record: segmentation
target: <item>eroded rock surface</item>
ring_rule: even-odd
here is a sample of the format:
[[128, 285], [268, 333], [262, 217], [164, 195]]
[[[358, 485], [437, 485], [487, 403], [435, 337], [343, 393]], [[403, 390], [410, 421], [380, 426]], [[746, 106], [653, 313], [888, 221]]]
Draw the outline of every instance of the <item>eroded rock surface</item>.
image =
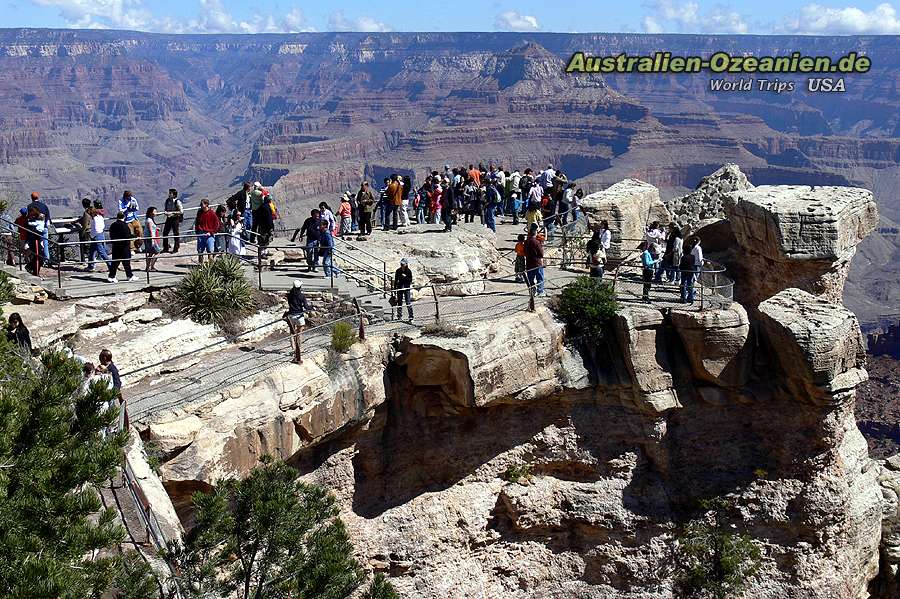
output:
[[850, 262], [860, 241], [874, 229], [878, 221], [878, 211], [871, 192], [861, 188], [821, 186], [761, 186], [752, 189], [735, 192], [726, 206], [726, 213], [740, 249], [735, 265], [742, 270], [735, 273], [741, 282], [734, 291], [741, 300], [752, 307], [787, 287], [796, 287], [827, 298], [835, 302], [840, 302]]
[[590, 220], [592, 228], [596, 228], [603, 219], [608, 221], [612, 237], [608, 257], [613, 258], [620, 258], [631, 252], [644, 237], [647, 223], [657, 220], [664, 224], [669, 222], [670, 214], [660, 199], [659, 189], [648, 183], [634, 179], [627, 179], [617, 183], [602, 191], [587, 195], [581, 201], [582, 208]]

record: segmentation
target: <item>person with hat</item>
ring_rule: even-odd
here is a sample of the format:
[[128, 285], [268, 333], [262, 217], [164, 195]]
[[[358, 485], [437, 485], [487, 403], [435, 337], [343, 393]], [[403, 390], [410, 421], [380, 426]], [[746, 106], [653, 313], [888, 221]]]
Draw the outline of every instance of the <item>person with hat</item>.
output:
[[352, 232], [352, 207], [350, 201], [350, 194], [346, 193], [340, 197], [340, 203], [338, 209], [338, 215], [340, 219], [340, 226], [339, 233], [342, 237], [345, 235], [350, 235]]
[[411, 292], [413, 277], [406, 258], [400, 260], [400, 267], [395, 271], [393, 285], [396, 296], [397, 317], [398, 321], [402, 316], [402, 306], [405, 300], [407, 308], [409, 321], [411, 322], [413, 318], [413, 309], [411, 303]]
[[374, 196], [369, 187], [368, 182], [364, 181], [360, 184], [360, 188], [356, 195], [356, 200], [359, 213], [359, 231], [362, 236], [367, 236], [372, 234], [372, 218], [375, 208], [376, 202]]
[[302, 341], [300, 334], [305, 324], [305, 312], [311, 310], [311, 306], [303, 291], [303, 285], [301, 280], [295, 280], [287, 295], [288, 307], [285, 317], [289, 327], [294, 353], [294, 363], [302, 363], [301, 352]]

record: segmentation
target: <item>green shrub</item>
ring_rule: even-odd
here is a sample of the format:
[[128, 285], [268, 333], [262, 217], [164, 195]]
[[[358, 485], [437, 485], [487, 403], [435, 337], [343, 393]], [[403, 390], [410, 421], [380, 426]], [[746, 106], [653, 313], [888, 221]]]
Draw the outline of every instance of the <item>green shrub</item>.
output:
[[571, 333], [587, 340], [595, 341], [605, 336], [608, 322], [616, 313], [618, 307], [612, 286], [604, 283], [599, 279], [591, 277], [580, 277], [564, 287], [558, 301], [553, 303], [552, 307], [567, 325]]
[[527, 463], [522, 463], [520, 464], [510, 464], [504, 473], [504, 478], [511, 482], [518, 483], [524, 481], [528, 481], [532, 478], [533, 466]]
[[391, 584], [382, 573], [377, 573], [374, 578], [372, 584], [362, 597], [365, 599], [400, 599], [399, 595]]
[[187, 274], [173, 292], [173, 299], [180, 314], [202, 324], [211, 324], [222, 325], [227, 322], [247, 315], [255, 309], [256, 303], [252, 287], [244, 275], [243, 270], [238, 259], [228, 254], [205, 263]]
[[736, 533], [725, 521], [725, 511], [731, 506], [721, 498], [701, 503], [709, 511], [703, 517], [689, 522], [676, 538], [675, 564], [676, 570], [676, 582], [681, 596], [720, 599], [739, 596], [751, 577], [760, 569], [761, 553], [750, 537]]
[[0, 271], [0, 304], [8, 302], [14, 297], [15, 292], [15, 288], [10, 280], [10, 276], [4, 271]]
[[331, 348], [338, 353], [346, 353], [355, 342], [359, 341], [356, 332], [350, 323], [344, 322], [338, 322], [332, 327], [331, 344]]

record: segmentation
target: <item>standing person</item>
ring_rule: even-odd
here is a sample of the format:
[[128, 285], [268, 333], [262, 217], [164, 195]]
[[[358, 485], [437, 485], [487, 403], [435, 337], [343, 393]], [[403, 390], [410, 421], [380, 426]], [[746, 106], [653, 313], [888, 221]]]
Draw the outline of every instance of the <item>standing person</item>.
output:
[[527, 238], [525, 242], [525, 249], [526, 275], [529, 287], [534, 288], [537, 296], [545, 296], [544, 285], [543, 245], [537, 236], [538, 228], [537, 224], [533, 222], [530, 226]]
[[268, 190], [264, 190], [263, 194], [261, 207], [256, 212], [254, 219], [254, 227], [256, 227], [257, 235], [256, 241], [259, 246], [261, 253], [268, 255], [268, 246], [272, 240], [275, 226], [276, 208], [272, 202], [272, 198], [268, 192]]
[[550, 190], [553, 184], [553, 180], [556, 175], [556, 172], [553, 168], [552, 164], [548, 164], [547, 168], [543, 171], [542, 171], [538, 177], [537, 182], [542, 188], [542, 192], [546, 192]]
[[318, 255], [317, 250], [320, 237], [320, 211], [314, 208], [310, 213], [310, 217], [306, 218], [300, 229], [296, 230], [291, 240], [293, 242], [298, 235], [302, 241], [304, 237], [306, 241], [304, 250], [307, 267], [307, 272], [315, 271], [318, 265]]
[[46, 203], [40, 200], [40, 194], [37, 192], [32, 192], [30, 197], [31, 201], [27, 207], [30, 222], [41, 221], [41, 225], [35, 229], [39, 238], [40, 254], [43, 260], [42, 264], [46, 266], [52, 266], [52, 264], [49, 247], [49, 235], [51, 220], [49, 208]]
[[145, 227], [143, 232], [144, 242], [144, 248], [146, 259], [146, 271], [156, 271], [156, 262], [161, 251], [160, 240], [160, 230], [155, 220], [156, 212], [156, 208], [151, 206], [147, 210], [145, 218]]
[[397, 174], [393, 174], [391, 178], [386, 191], [389, 202], [389, 214], [390, 228], [395, 231], [399, 226], [399, 214], [402, 204], [402, 195], [403, 189]]
[[213, 254], [215, 250], [215, 236], [218, 232], [220, 225], [219, 219], [214, 211], [210, 209], [208, 198], [203, 198], [200, 204], [200, 208], [195, 219], [194, 229], [197, 236], [197, 243], [198, 263], [202, 264], [204, 260], [204, 253]]
[[343, 236], [352, 234], [352, 207], [350, 201], [349, 193], [344, 195], [340, 199], [340, 203], [338, 211], [340, 218], [340, 235]]
[[376, 202], [374, 196], [369, 188], [368, 182], [363, 181], [360, 186], [360, 190], [357, 193], [356, 199], [359, 207], [360, 217], [359, 229], [361, 235], [368, 236], [372, 234], [372, 219]]
[[99, 355], [99, 365], [96, 369], [97, 372], [107, 374], [111, 377], [112, 388], [117, 394], [120, 400], [122, 399], [121, 394], [122, 383], [117, 366], [114, 364], [112, 354], [109, 349], [103, 349]]
[[703, 266], [704, 259], [699, 237], [693, 235], [687, 242], [687, 251], [684, 251], [680, 265], [681, 267], [681, 303], [693, 304], [695, 297], [694, 286]]
[[584, 195], [583, 189], [578, 188], [575, 193], [572, 200], [572, 217], [573, 221], [578, 219], [579, 215], [581, 212], [581, 201]]
[[227, 241], [227, 230], [228, 226], [227, 215], [228, 211], [225, 205], [220, 204], [216, 209], [216, 215], [219, 220], [219, 228], [215, 238], [215, 253], [223, 253], [226, 251]]
[[410, 176], [403, 176], [401, 180], [402, 188], [401, 195], [401, 199], [400, 218], [401, 216], [400, 226], [408, 227], [410, 223], [409, 218], [409, 196], [411, 192], [411, 186], [412, 184]]
[[163, 246], [162, 251], [165, 253], [170, 253], [170, 236], [173, 242], [171, 253], [178, 253], [180, 246], [180, 226], [183, 221], [183, 204], [178, 197], [178, 193], [176, 189], [170, 187], [164, 206], [166, 214], [163, 231]]
[[227, 253], [240, 257], [244, 255], [244, 242], [241, 236], [243, 230], [240, 216], [235, 212], [228, 216], [226, 231], [227, 240], [226, 245], [226, 249]]
[[388, 214], [389, 208], [388, 208], [390, 201], [388, 194], [388, 190], [391, 180], [390, 178], [384, 178], [383, 182], [383, 186], [380, 191], [379, 199], [377, 205], [379, 212], [380, 223], [383, 230], [387, 230], [389, 226], [388, 219]]
[[359, 231], [359, 218], [360, 220], [359, 205], [357, 195], [352, 192], [349, 188], [345, 195], [347, 196], [351, 207], [351, 233]]
[[666, 238], [666, 245], [663, 255], [662, 268], [659, 274], [655, 280], [659, 282], [664, 271], [669, 282], [675, 282], [679, 281], [678, 272], [678, 268], [683, 250], [683, 244], [682, 235], [679, 227], [673, 222], [668, 225], [668, 234]]
[[602, 231], [595, 231], [592, 237], [588, 242], [586, 247], [587, 259], [591, 277], [602, 279], [604, 272], [604, 268], [606, 260], [606, 253], [601, 240]]
[[487, 185], [486, 199], [487, 203], [484, 212], [484, 222], [487, 227], [495, 233], [496, 233], [496, 229], [495, 216], [497, 208], [501, 205], [499, 194], [496, 187], [493, 185]]
[[526, 280], [525, 276], [526, 268], [525, 245], [526, 236], [520, 233], [517, 237], [517, 242], [514, 249], [515, 253], [515, 261], [514, 265], [516, 282], [523, 282]]
[[638, 249], [642, 251], [641, 255], [642, 273], [643, 286], [642, 299], [644, 303], [650, 303], [650, 296], [651, 286], [654, 276], [654, 272], [655, 268], [659, 262], [661, 258], [656, 258], [651, 251], [651, 244], [646, 241], [642, 241]]
[[540, 228], [543, 224], [543, 219], [539, 203], [531, 201], [528, 206], [525, 216], [526, 226], [530, 229], [532, 225], [536, 225]]
[[411, 291], [413, 280], [412, 273], [408, 265], [408, 259], [401, 259], [399, 268], [395, 271], [393, 285], [396, 295], [397, 315], [397, 319], [400, 320], [402, 316], [402, 306], [405, 300], [407, 308], [409, 321], [413, 321], [413, 309], [411, 303]]
[[426, 205], [429, 204], [428, 192], [428, 188], [431, 182], [429, 177], [417, 192], [414, 197], [414, 208], [416, 212], [416, 224], [424, 224], [426, 221]]
[[443, 232], [452, 232], [452, 225], [454, 221], [454, 211], [458, 209], [457, 196], [453, 191], [450, 184], [443, 185], [443, 192], [440, 192], [442, 186], [437, 186], [435, 193], [439, 195], [440, 199], [440, 210], [441, 218], [444, 224]]
[[90, 229], [91, 243], [88, 255], [88, 264], [87, 271], [94, 271], [95, 256], [99, 256], [106, 264], [109, 270], [111, 267], [106, 246], [105, 223], [102, 208], [97, 206], [100, 201], [96, 201], [91, 209], [91, 227]]
[[252, 213], [249, 209], [252, 186], [249, 182], [244, 182], [241, 190], [229, 197], [226, 203], [229, 205], [234, 205], [237, 213], [243, 220], [243, 233], [245, 239], [249, 239], [252, 228]]
[[558, 210], [561, 218], [562, 225], [567, 225], [571, 213], [573, 222], [576, 218], [574, 210], [575, 208], [575, 182], [568, 184], [562, 193], [562, 196], [558, 206]]
[[333, 235], [337, 228], [335, 216], [327, 203], [323, 201], [319, 205], [319, 215], [320, 221], [326, 222], [328, 229]]
[[305, 325], [305, 312], [311, 310], [311, 306], [303, 291], [301, 280], [295, 280], [291, 289], [288, 293], [287, 299], [288, 303], [288, 309], [285, 316], [290, 331], [295, 363], [302, 363], [302, 358], [301, 354], [302, 342], [300, 335]]
[[259, 244], [259, 226], [260, 212], [263, 205], [263, 186], [259, 181], [253, 182], [253, 188], [250, 192], [248, 198], [249, 203], [247, 207], [248, 212], [250, 212], [252, 225], [250, 228], [251, 233], [250, 240], [254, 243]]
[[332, 271], [337, 272], [333, 265], [333, 254], [334, 242], [331, 230], [326, 220], [320, 220], [319, 227], [319, 233], [318, 252], [322, 260], [323, 271], [326, 278], [332, 275]]
[[75, 224], [78, 233], [80, 262], [85, 262], [90, 250], [92, 215], [92, 206], [89, 198], [82, 198], [82, 205], [84, 210], [82, 215]]
[[110, 283], [117, 283], [116, 274], [120, 263], [124, 269], [127, 279], [129, 282], [134, 280], [131, 264], [132, 247], [133, 239], [132, 228], [125, 221], [125, 213], [122, 211], [118, 211], [115, 222], [110, 226], [109, 235], [111, 241], [112, 255], [112, 259], [109, 263], [109, 275], [107, 281]]
[[23, 322], [19, 313], [15, 312], [10, 314], [7, 325], [6, 334], [6, 339], [10, 342], [18, 346], [23, 355], [30, 357], [32, 353], [32, 345], [29, 331]]
[[143, 244], [140, 238], [142, 237], [142, 228], [139, 219], [139, 203], [130, 190], [125, 190], [122, 197], [119, 201], [119, 211], [123, 212], [125, 216], [124, 221], [131, 231], [133, 239], [134, 250], [140, 252], [143, 248]]

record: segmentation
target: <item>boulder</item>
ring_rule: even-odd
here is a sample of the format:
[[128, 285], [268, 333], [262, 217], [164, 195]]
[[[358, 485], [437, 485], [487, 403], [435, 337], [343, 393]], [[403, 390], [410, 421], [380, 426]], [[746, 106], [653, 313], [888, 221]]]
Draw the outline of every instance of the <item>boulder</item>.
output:
[[613, 320], [613, 326], [622, 351], [623, 358], [632, 380], [633, 390], [633, 400], [637, 408], [651, 414], [660, 414], [671, 409], [680, 408], [681, 404], [677, 393], [673, 387], [672, 367], [664, 336], [664, 320], [660, 311], [651, 307], [637, 306], [626, 306], [621, 309]]
[[736, 295], [751, 307], [789, 287], [799, 288], [836, 302], [840, 302], [849, 265], [858, 245], [875, 227], [878, 221], [878, 212], [872, 193], [861, 188], [818, 186], [763, 186], [733, 193], [725, 209], [739, 248], [739, 283], [736, 287]]
[[548, 309], [540, 306], [536, 312], [525, 317], [519, 312], [473, 325], [465, 337], [441, 337], [425, 335], [406, 340], [397, 363], [405, 366], [407, 377], [414, 388], [440, 390], [445, 401], [445, 408], [450, 412], [463, 408], [482, 407], [504, 403], [515, 403], [542, 399], [564, 390], [585, 389], [589, 387], [588, 374], [579, 355], [564, 345], [564, 325], [555, 320]]
[[679, 197], [666, 202], [666, 206], [672, 214], [675, 221], [679, 224], [685, 237], [696, 232], [704, 224], [725, 218], [725, 209], [726, 203], [731, 202], [729, 193], [750, 189], [754, 187], [736, 164], [728, 163], [701, 180], [694, 191], [684, 196]]
[[659, 190], [654, 186], [639, 180], [625, 179], [602, 191], [587, 195], [580, 202], [582, 209], [589, 218], [592, 228], [597, 228], [602, 220], [608, 221], [612, 237], [608, 257], [615, 260], [629, 254], [645, 236], [645, 227], [647, 223], [656, 220], [663, 224], [669, 223], [670, 214], [660, 199]]
[[787, 289], [759, 304], [761, 330], [771, 350], [770, 355], [780, 367], [782, 385], [796, 400], [827, 404], [848, 402], [854, 397], [855, 387], [868, 379], [865, 369], [865, 344], [855, 315], [843, 307], [799, 289]]
[[326, 365], [326, 352], [320, 351], [305, 358], [302, 364], [285, 363], [258, 372], [248, 380], [236, 381], [202, 402], [156, 420], [147, 427], [145, 435], [170, 456], [161, 467], [161, 475], [167, 483], [194, 482], [213, 484], [222, 478], [244, 475], [257, 464], [260, 455], [269, 454], [286, 460], [302, 448], [316, 444], [337, 431], [371, 417], [373, 410], [385, 400], [382, 362], [386, 359], [384, 337], [371, 337], [365, 342], [356, 344], [333, 366]]
[[733, 303], [727, 308], [698, 311], [692, 310], [672, 309], [671, 320], [683, 343], [695, 377], [722, 387], [737, 387], [746, 383], [751, 365], [750, 347], [748, 343], [750, 330], [749, 319], [746, 310], [739, 304]]

